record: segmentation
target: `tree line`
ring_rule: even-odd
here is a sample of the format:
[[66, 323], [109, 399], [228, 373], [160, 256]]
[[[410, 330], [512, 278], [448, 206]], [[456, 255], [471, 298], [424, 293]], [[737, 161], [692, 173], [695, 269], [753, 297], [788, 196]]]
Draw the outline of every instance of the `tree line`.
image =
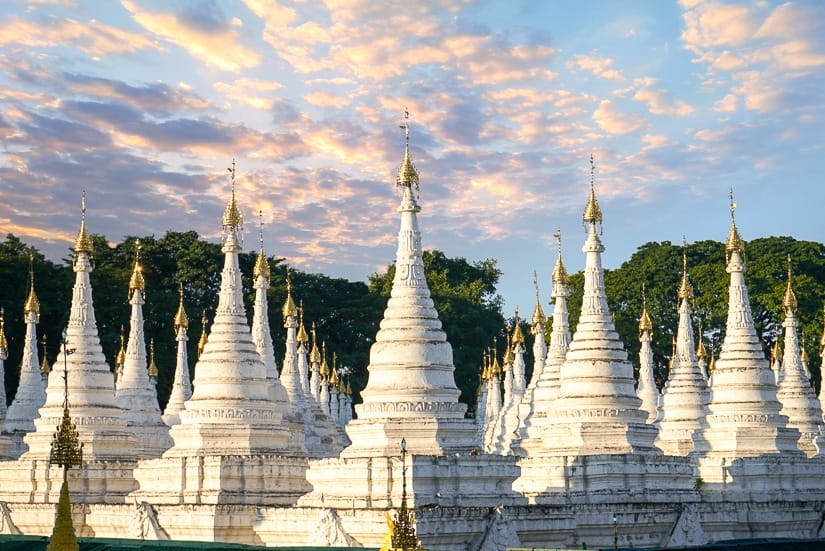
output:
[[[269, 320], [279, 366], [285, 352], [281, 308], [286, 295], [286, 273], [289, 268], [295, 301], [302, 302], [307, 331], [314, 322], [318, 337], [349, 371], [356, 402], [366, 383], [370, 349], [390, 293], [395, 267], [392, 262], [385, 272], [372, 274], [366, 283], [295, 270], [280, 258], [270, 257]], [[184, 285], [184, 305], [190, 321], [188, 349], [191, 373], [195, 363], [202, 316], [210, 323], [216, 307], [223, 257], [219, 244], [201, 239], [195, 231], [140, 237], [146, 294], [144, 334], [155, 341], [155, 362], [159, 370], [158, 397], [162, 407], [168, 398], [175, 366], [177, 345], [172, 321], [178, 306], [178, 285]], [[476, 261], [447, 257], [442, 251], [424, 251], [425, 270], [433, 299], [454, 353], [455, 375], [462, 401], [474, 406], [483, 351], [497, 338], [501, 358], [506, 328], [514, 322], [502, 314], [502, 298], [496, 289], [502, 272], [493, 258]], [[781, 333], [782, 303], [787, 277], [785, 256], [791, 254], [802, 335], [815, 381], [819, 382], [819, 338], [822, 333], [825, 292], [825, 245], [784, 237], [769, 237], [748, 242], [746, 279], [757, 328], [767, 352]], [[676, 293], [682, 271], [682, 247], [667, 242], [643, 244], [627, 262], [605, 274], [608, 302], [633, 364], [638, 364], [638, 322], [641, 312], [641, 284], [646, 284], [648, 311], [654, 322], [653, 349], [659, 383], [664, 382], [678, 320]], [[55, 362], [61, 333], [67, 322], [74, 276], [69, 257], [56, 264], [10, 233], [0, 245], [0, 306], [4, 307], [9, 348], [5, 372], [6, 394], [10, 402], [17, 388], [25, 329], [22, 310], [28, 290], [30, 255], [42, 311], [37, 335], [46, 337], [47, 362]], [[133, 268], [136, 235], [111, 247], [104, 236], [93, 235], [95, 269], [91, 275], [96, 320], [104, 353], [111, 366], [119, 349], [121, 329], [128, 339], [129, 324], [128, 283]], [[728, 295], [723, 243], [703, 241], [686, 246], [688, 269], [695, 291], [695, 319], [701, 320], [707, 349], [717, 354], [724, 334]], [[250, 323], [254, 296], [251, 277], [257, 251], [239, 254], [244, 298]], [[571, 328], [575, 328], [581, 302], [583, 277], [581, 272], [571, 275], [569, 304]], [[528, 320], [520, 320], [527, 340], [528, 378], [533, 365]], [[548, 335], [552, 318], [548, 304]]]

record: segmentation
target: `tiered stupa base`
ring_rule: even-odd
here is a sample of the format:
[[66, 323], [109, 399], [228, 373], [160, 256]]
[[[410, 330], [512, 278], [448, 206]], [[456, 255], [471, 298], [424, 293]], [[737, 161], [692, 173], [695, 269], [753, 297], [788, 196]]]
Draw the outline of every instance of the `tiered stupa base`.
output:
[[306, 458], [265, 455], [200, 456], [174, 456], [142, 461], [134, 472], [140, 488], [130, 495], [131, 500], [160, 505], [175, 504], [190, 504], [273, 505], [286, 506], [295, 504], [299, 497], [311, 489], [305, 478], [307, 463]]
[[[68, 473], [71, 502], [75, 504], [110, 504], [125, 503], [127, 495], [138, 488], [133, 475], [137, 462], [106, 461], [84, 461], [80, 469], [70, 469]], [[62, 481], [62, 469], [56, 466], [50, 466], [46, 460], [23, 460], [0, 462], [0, 501], [15, 503], [48, 503], [57, 504]], [[52, 528], [54, 520], [53, 516], [47, 525]]]
[[[347, 424], [346, 430], [353, 444], [340, 453], [342, 458], [359, 457], [395, 457], [401, 452], [399, 446], [402, 439], [406, 440], [408, 450], [420, 455], [442, 455], [446, 453], [469, 453], [478, 446], [475, 440], [476, 428], [473, 420], [458, 418], [415, 417], [413, 412], [409, 417], [387, 419], [380, 422], [369, 419], [354, 419]], [[439, 404], [422, 404], [417, 405], [423, 408], [435, 407]]]
[[693, 438], [696, 452], [700, 457], [710, 457], [730, 459], [780, 454], [791, 458], [802, 455], [797, 446], [799, 435], [797, 430], [780, 426], [767, 415], [741, 413], [743, 414], [708, 415], [706, 419], [707, 429], [695, 433]]
[[633, 453], [654, 454], [662, 453], [652, 445], [658, 431], [654, 426], [637, 422], [628, 421], [613, 415], [612, 411], [595, 412], [601, 414], [597, 416], [588, 415], [594, 412], [583, 411], [581, 418], [557, 417], [544, 429], [543, 438], [546, 449], [538, 454], [563, 456], [570, 455], [625, 454]]

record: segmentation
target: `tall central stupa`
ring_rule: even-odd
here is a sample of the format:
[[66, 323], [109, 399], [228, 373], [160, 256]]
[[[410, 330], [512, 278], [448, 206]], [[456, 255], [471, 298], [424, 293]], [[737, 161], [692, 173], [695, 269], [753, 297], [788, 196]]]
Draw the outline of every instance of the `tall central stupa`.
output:
[[410, 453], [442, 456], [445, 452], [468, 451], [474, 446], [474, 421], [464, 418], [466, 406], [458, 401], [460, 392], [455, 383], [452, 350], [433, 304], [425, 276], [417, 214], [421, 209], [418, 203], [419, 175], [412, 161], [409, 148], [409, 127], [405, 122], [406, 149], [396, 182], [403, 196], [398, 211], [401, 215], [394, 279], [390, 298], [374, 343], [370, 350], [369, 381], [362, 393], [363, 403], [355, 406], [357, 419], [349, 423], [346, 429], [352, 443], [343, 453], [343, 457], [352, 456], [396, 454], [401, 439], [405, 437]]

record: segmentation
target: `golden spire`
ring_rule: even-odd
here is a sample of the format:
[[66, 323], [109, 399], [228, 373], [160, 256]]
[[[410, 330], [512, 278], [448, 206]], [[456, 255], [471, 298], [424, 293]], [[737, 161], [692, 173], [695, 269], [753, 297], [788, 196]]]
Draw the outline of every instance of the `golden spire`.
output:
[[179, 307], [175, 315], [173, 321], [176, 334], [181, 328], [188, 330], [189, 320], [184, 308], [184, 294], [183, 283], [179, 281]]
[[81, 226], [75, 242], [74, 252], [77, 254], [84, 252], [90, 255], [93, 253], [93, 247], [92, 242], [87, 232], [85, 215], [86, 213], [86, 194], [85, 189], [82, 192], [81, 215]]
[[791, 315], [797, 310], [797, 300], [792, 287], [791, 255], [787, 255], [787, 286], [783, 300], [783, 305], [787, 315]]
[[805, 340], [804, 335], [801, 341], [801, 360], [806, 367], [808, 364], [809, 359], [806, 351]]
[[536, 299], [536, 305], [532, 317], [532, 323], [533, 327], [539, 327], [543, 328], [547, 320], [542, 308], [540, 300], [540, 296], [538, 284], [537, 279], [537, 274], [534, 269], [534, 283]]
[[694, 294], [692, 286], [689, 281], [687, 267], [686, 246], [686, 240], [683, 235], [683, 270], [681, 283], [676, 295], [679, 299], [691, 301], [694, 299]]
[[235, 161], [233, 157], [232, 165], [228, 170], [231, 175], [231, 194], [229, 203], [228, 203], [222, 218], [222, 226], [227, 227], [240, 228], [243, 224], [242, 216], [238, 208], [235, 195], [235, 184], [236, 178]]
[[202, 355], [203, 351], [208, 339], [206, 327], [207, 321], [205, 309], [202, 314], [202, 320], [201, 318], [202, 326], [202, 332], [198, 344], [197, 349], [198, 359]]
[[482, 364], [480, 372], [480, 378], [482, 382], [486, 381], [489, 377], [488, 354], [488, 350], [484, 350], [482, 356]]
[[320, 352], [317, 345], [317, 339], [315, 322], [313, 322], [311, 327], [312, 341], [312, 346], [309, 357], [310, 363], [320, 364], [321, 358]]
[[707, 372], [709, 377], [715, 369], [716, 364], [716, 360], [714, 356], [712, 354], [710, 357], [710, 361], [707, 367]]
[[777, 338], [773, 347], [771, 351], [771, 358], [773, 362], [779, 360], [781, 361], [783, 357], [783, 352], [780, 341], [782, 339]]
[[590, 189], [590, 194], [589, 199], [583, 214], [583, 222], [594, 224], [598, 222], [600, 225], [603, 221], [603, 216], [595, 194], [595, 186], [594, 182], [595, 178], [595, 165], [593, 156], [591, 152], [590, 159], [591, 170]]
[[282, 308], [282, 314], [285, 319], [292, 317], [296, 317], [298, 313], [297, 308], [292, 297], [292, 288], [290, 272], [288, 267], [286, 273], [287, 296], [284, 304]]
[[744, 249], [745, 245], [739, 233], [735, 223], [735, 211], [737, 206], [733, 199], [733, 191], [732, 187], [729, 193], [730, 202], [731, 228], [730, 228], [726, 246], [726, 255], [728, 262], [732, 252], [737, 251], [740, 255], [744, 256]]
[[412, 161], [409, 148], [409, 112], [405, 110], [404, 124], [400, 126], [405, 132], [405, 155], [397, 175], [397, 186], [410, 187], [415, 186], [417, 191], [419, 188], [419, 176]]
[[670, 359], [668, 368], [669, 372], [672, 371], [675, 363], [676, 349], [677, 345], [675, 336], [672, 339], [672, 351]]
[[491, 376], [495, 376], [500, 377], [502, 373], [502, 370], [497, 357], [497, 340], [494, 336], [493, 341], [494, 343], [492, 351], [492, 362], [490, 366], [490, 372]]
[[263, 276], [269, 284], [271, 280], [271, 275], [269, 263], [264, 252], [263, 239], [263, 217], [262, 210], [259, 210], [260, 226], [259, 240], [260, 244], [259, 253], [253, 269], [253, 277], [256, 281], [259, 276]]
[[505, 366], [513, 364], [515, 359], [515, 355], [513, 351], [513, 342], [510, 335], [509, 328], [505, 331], [507, 334], [507, 342], [503, 359]]
[[143, 269], [140, 263], [140, 253], [142, 246], [139, 240], [135, 240], [135, 258], [133, 270], [129, 283], [129, 291], [130, 293], [135, 290], [139, 290], [144, 297], [145, 295], [145, 282], [143, 274]]
[[352, 396], [352, 392], [351, 379], [347, 378], [345, 386], [344, 391], [347, 395], [351, 397]]
[[50, 373], [50, 367], [48, 363], [47, 356], [47, 339], [46, 335], [43, 335], [41, 340], [42, 352], [42, 360], [40, 370], [41, 375], [46, 376]]
[[39, 320], [40, 312], [40, 304], [35, 292], [34, 285], [33, 256], [30, 252], [29, 259], [29, 273], [30, 285], [29, 292], [24, 305], [24, 315], [28, 315], [32, 311], [35, 315], [36, 320]]
[[149, 363], [147, 368], [148, 374], [150, 378], [157, 379], [159, 374], [158, 369], [155, 362], [155, 352], [154, 337], [150, 341], [150, 358]]
[[5, 329], [4, 308], [0, 308], [0, 351], [7, 353], [8, 351], [8, 343], [7, 338], [5, 334]]
[[568, 274], [563, 264], [562, 255], [562, 237], [561, 230], [559, 227], [553, 236], [556, 237], [558, 254], [556, 263], [552, 275], [552, 279], [555, 284], [567, 285], [569, 278]]
[[329, 374], [329, 384], [338, 388], [340, 380], [339, 375], [337, 371], [337, 353], [333, 351], [333, 364]]
[[640, 320], [639, 325], [639, 329], [640, 335], [647, 331], [652, 336], [653, 332], [653, 328], [651, 319], [647, 311], [646, 295], [645, 290], [645, 286], [643, 282], [642, 287], [643, 311]]
[[322, 358], [319, 370], [319, 373], [322, 379], [326, 380], [329, 376], [329, 369], [327, 361], [327, 355], [326, 344], [324, 341], [322, 344]]
[[701, 321], [699, 321], [698, 325], [697, 338], [698, 344], [696, 353], [697, 359], [703, 360], [707, 358], [707, 352], [703, 342], [703, 333]]
[[121, 325], [120, 332], [120, 347], [115, 359], [115, 371], [116, 375], [118, 374], [120, 369], [124, 366], [125, 362], [125, 346], [124, 331], [124, 327], [125, 326]]
[[297, 342], [304, 345], [305, 347], [308, 345], [309, 341], [308, 335], [305, 329], [303, 319], [303, 302], [301, 299], [299, 310], [299, 329], [297, 335]]
[[525, 341], [524, 336], [519, 323], [519, 316], [518, 309], [516, 306], [514, 324], [514, 328], [511, 341], [513, 346], [517, 344], [524, 344]]

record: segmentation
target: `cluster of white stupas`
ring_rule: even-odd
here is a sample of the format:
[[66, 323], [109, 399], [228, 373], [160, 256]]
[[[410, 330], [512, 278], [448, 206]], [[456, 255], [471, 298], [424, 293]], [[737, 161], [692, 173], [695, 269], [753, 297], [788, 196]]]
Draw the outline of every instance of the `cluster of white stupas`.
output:
[[[224, 263], [217, 309], [207, 338], [202, 339], [191, 388], [186, 353], [188, 320], [182, 304], [174, 320], [179, 345], [174, 386], [165, 412], [159, 411], [142, 329], [146, 288], [137, 256], [129, 288], [132, 313], [128, 342], [117, 362], [117, 381], [103, 356], [97, 334], [89, 280], [91, 247], [84, 217], [74, 250], [76, 279], [65, 343], [45, 383], [36, 348], [37, 299], [32, 285], [25, 307], [28, 326], [19, 388], [7, 415], [0, 453], [13, 459], [0, 463], [0, 533], [51, 534], [62, 471], [49, 463], [49, 444], [64, 411], [64, 387], [84, 452], [83, 465], [69, 474], [73, 521], [79, 535], [289, 545], [378, 546], [383, 541], [385, 514], [410, 496], [418, 535], [425, 547], [443, 550], [503, 550], [509, 547], [675, 546], [736, 538], [825, 536], [825, 460], [821, 455], [823, 418], [797, 339], [796, 300], [789, 275], [785, 299], [785, 354], [771, 366], [764, 358], [753, 323], [744, 280], [744, 244], [733, 220], [726, 250], [730, 286], [728, 323], [720, 357], [709, 365], [700, 339], [697, 351], [691, 314], [692, 291], [686, 265], [678, 292], [679, 324], [670, 376], [661, 394], [653, 381], [652, 323], [645, 308], [640, 320], [640, 378], [638, 385], [607, 306], [602, 265], [601, 214], [593, 181], [583, 218], [586, 228], [583, 306], [574, 334], [568, 324], [568, 276], [559, 254], [553, 274], [553, 321], [549, 344], [544, 340], [545, 315], [538, 300], [532, 319], [533, 376], [525, 382], [526, 338], [516, 322], [502, 364], [494, 352], [486, 356], [475, 418], [468, 418], [455, 383], [452, 350], [431, 299], [424, 272], [418, 215], [419, 176], [412, 162], [408, 140], [398, 178], [401, 220], [392, 292], [370, 354], [367, 385], [353, 417], [349, 394], [317, 345], [314, 327], [311, 343], [289, 285], [283, 310], [287, 352], [279, 375], [266, 314], [270, 272], [262, 248], [253, 274], [256, 293], [252, 328], [246, 322], [238, 263], [242, 220], [233, 191], [222, 220]], [[0, 361], [7, 350], [0, 319]], [[404, 439], [409, 457], [403, 465], [399, 448]]]

